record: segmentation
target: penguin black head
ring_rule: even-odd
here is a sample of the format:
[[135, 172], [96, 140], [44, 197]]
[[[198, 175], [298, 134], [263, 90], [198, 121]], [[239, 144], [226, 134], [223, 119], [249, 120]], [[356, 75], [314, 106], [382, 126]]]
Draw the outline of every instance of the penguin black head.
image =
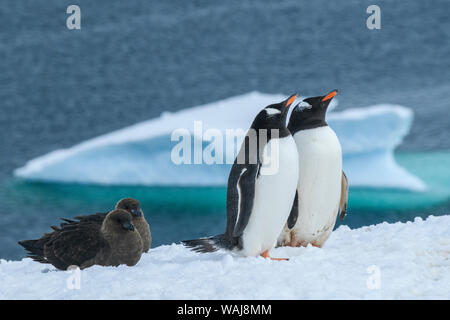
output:
[[327, 109], [331, 101], [338, 91], [334, 90], [329, 93], [323, 96], [312, 97], [304, 99], [302, 105], [300, 103], [295, 106], [291, 114], [289, 121], [288, 128], [291, 134], [301, 130], [310, 129], [327, 125], [325, 118]]
[[282, 129], [286, 127], [286, 120], [288, 112], [290, 107], [297, 97], [297, 94], [293, 94], [287, 99], [279, 103], [273, 104], [266, 107], [256, 116], [251, 128], [256, 129]]

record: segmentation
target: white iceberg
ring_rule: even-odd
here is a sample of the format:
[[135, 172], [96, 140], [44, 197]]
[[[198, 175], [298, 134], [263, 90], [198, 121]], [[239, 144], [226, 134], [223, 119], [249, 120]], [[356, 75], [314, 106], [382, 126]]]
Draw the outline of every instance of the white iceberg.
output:
[[450, 215], [437, 217], [430, 216], [425, 221], [417, 217], [414, 222], [388, 224], [384, 223], [352, 230], [346, 226], [341, 226], [333, 232], [323, 248], [309, 247], [294, 248], [288, 247], [273, 249], [270, 255], [274, 257], [287, 257], [290, 261], [272, 261], [257, 257], [240, 257], [225, 251], [206, 254], [196, 253], [178, 244], [167, 245], [154, 248], [144, 255], [136, 266], [102, 267], [96, 266], [83, 270], [78, 274], [74, 271], [56, 271], [52, 266], [40, 264], [28, 259], [11, 262], [0, 260], [0, 299], [240, 299], [449, 299], [450, 267]]
[[[171, 135], [174, 130], [184, 128], [192, 133], [193, 139], [205, 146], [210, 142], [200, 141], [202, 137], [194, 132], [194, 121], [202, 121], [203, 131], [210, 129], [217, 129], [224, 133], [226, 129], [240, 129], [247, 130], [255, 116], [263, 106], [286, 99], [284, 95], [251, 92], [246, 94], [199, 106], [185, 109], [174, 113], [164, 112], [160, 117], [142, 122], [86, 141], [67, 149], [57, 150], [29, 161], [24, 167], [16, 169], [14, 173], [18, 177], [28, 180], [96, 184], [151, 185], [189, 185], [193, 186], [226, 185], [230, 165], [222, 164], [210, 165], [206, 164], [176, 165], [171, 161], [171, 150], [179, 142], [171, 141]], [[425, 184], [419, 179], [399, 166], [393, 158], [393, 152], [409, 131], [413, 117], [412, 111], [404, 107], [395, 105], [377, 105], [369, 107], [349, 109], [342, 112], [331, 111], [328, 115], [328, 123], [336, 132], [342, 144], [344, 156], [344, 168], [349, 178], [351, 186], [402, 188], [416, 190], [425, 190]], [[238, 137], [239, 145], [243, 136]]]

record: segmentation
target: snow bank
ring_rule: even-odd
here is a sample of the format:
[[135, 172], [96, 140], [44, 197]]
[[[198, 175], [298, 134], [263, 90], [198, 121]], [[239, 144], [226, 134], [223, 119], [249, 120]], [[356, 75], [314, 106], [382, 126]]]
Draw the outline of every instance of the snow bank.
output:
[[[254, 117], [263, 106], [286, 99], [283, 95], [266, 94], [253, 92], [246, 94], [172, 113], [165, 112], [159, 117], [86, 141], [67, 149], [58, 150], [32, 160], [23, 167], [15, 170], [15, 175], [28, 180], [106, 184], [151, 185], [226, 185], [230, 165], [175, 165], [171, 160], [170, 151], [178, 142], [172, 142], [170, 137], [174, 129], [184, 128], [193, 133], [194, 121], [202, 120], [203, 124], [203, 132], [211, 128], [216, 128], [223, 132], [227, 129], [248, 129]], [[409, 131], [413, 116], [411, 111], [405, 107], [390, 105], [379, 105], [365, 108], [347, 110], [343, 112], [331, 112], [328, 116], [329, 124], [336, 132], [343, 146], [344, 158], [344, 167], [352, 186], [392, 187], [419, 190], [425, 189], [424, 183], [410, 173], [398, 166], [393, 158], [393, 150], [398, 146]], [[193, 135], [192, 144], [201, 137]], [[204, 141], [200, 143], [205, 147], [209, 142]], [[332, 101], [331, 109], [335, 107], [336, 102]], [[238, 137], [239, 145], [243, 136]]]
[[33, 262], [29, 259], [15, 262], [0, 261], [0, 299], [450, 299], [450, 215], [437, 217], [431, 216], [424, 221], [417, 217], [414, 222], [390, 224], [386, 223], [352, 230], [344, 225], [335, 230], [323, 248], [279, 248], [272, 251], [273, 257], [290, 257], [289, 261], [272, 261], [261, 258], [245, 258], [222, 251], [206, 254], [192, 252], [180, 245], [161, 246], [150, 250], [135, 267], [94, 267], [81, 271], [80, 289], [68, 289], [67, 283], [74, 275], [67, 272], [49, 270], [47, 266]]

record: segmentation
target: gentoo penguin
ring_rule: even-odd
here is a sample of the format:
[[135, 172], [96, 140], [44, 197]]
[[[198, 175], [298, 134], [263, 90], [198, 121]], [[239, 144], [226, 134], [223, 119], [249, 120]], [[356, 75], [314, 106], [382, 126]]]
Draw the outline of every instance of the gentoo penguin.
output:
[[[151, 245], [152, 238], [151, 235], [150, 227], [144, 216], [144, 214], [139, 201], [135, 199], [131, 198], [126, 198], [119, 200], [115, 207], [117, 209], [122, 209], [129, 212], [132, 216], [133, 220], [132, 221], [134, 226], [135, 226], [141, 237], [143, 242], [143, 249], [144, 253], [148, 252]], [[95, 213], [97, 214], [85, 215], [80, 215], [75, 217], [78, 221], [62, 218], [66, 223], [74, 224], [87, 221], [92, 222], [96, 222], [100, 227], [104, 219], [108, 213]]]
[[285, 227], [278, 240], [278, 245], [293, 246], [305, 246], [310, 243], [315, 246], [321, 247], [331, 234], [336, 221], [336, 217], [339, 211], [341, 220], [344, 218], [347, 209], [348, 187], [347, 179], [342, 169], [342, 155], [341, 146], [335, 133], [327, 124], [325, 117], [327, 108], [333, 97], [338, 93], [334, 90], [324, 96], [314, 97], [305, 99], [293, 109], [288, 125], [288, 129], [294, 137], [299, 155], [299, 176], [297, 192], [293, 207], [298, 209], [298, 218], [293, 228]]
[[[269, 105], [258, 113], [246, 135], [243, 143], [231, 169], [228, 181], [227, 198], [227, 224], [225, 233], [214, 237], [183, 241], [185, 245], [198, 252], [211, 252], [221, 248], [236, 251], [245, 256], [256, 256], [260, 255], [270, 259], [268, 251], [276, 245], [277, 239], [289, 217], [290, 226], [294, 225], [296, 217], [290, 217], [292, 205], [295, 195], [298, 177], [298, 154], [295, 143], [285, 124], [289, 108], [298, 95], [293, 95], [281, 103]], [[274, 260], [286, 260], [272, 258]]]
[[33, 251], [31, 257], [37, 262], [53, 264], [58, 269], [65, 270], [70, 266], [74, 265], [82, 269], [95, 265], [110, 266], [117, 266], [121, 264], [125, 264], [129, 266], [134, 266], [139, 261], [142, 254], [142, 241], [138, 232], [134, 227], [131, 214], [125, 210], [115, 209], [104, 218], [100, 229], [96, 222], [86, 221], [82, 223], [72, 224], [67, 223], [58, 228], [53, 226], [53, 232], [45, 234], [40, 240], [27, 240], [19, 242], [25, 249], [32, 241], [41, 241], [43, 245], [42, 255], [36, 255]]

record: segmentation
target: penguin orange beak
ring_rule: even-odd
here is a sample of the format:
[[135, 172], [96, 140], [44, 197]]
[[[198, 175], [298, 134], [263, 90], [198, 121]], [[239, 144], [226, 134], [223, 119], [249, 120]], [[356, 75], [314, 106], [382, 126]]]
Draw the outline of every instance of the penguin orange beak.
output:
[[285, 104], [285, 108], [289, 108], [292, 103], [297, 99], [298, 95], [299, 94], [293, 94], [295, 95], [291, 95], [286, 101]]
[[338, 91], [337, 90], [333, 90], [333, 91], [326, 95], [321, 101], [322, 102], [332, 99], [335, 95], [336, 96]]

